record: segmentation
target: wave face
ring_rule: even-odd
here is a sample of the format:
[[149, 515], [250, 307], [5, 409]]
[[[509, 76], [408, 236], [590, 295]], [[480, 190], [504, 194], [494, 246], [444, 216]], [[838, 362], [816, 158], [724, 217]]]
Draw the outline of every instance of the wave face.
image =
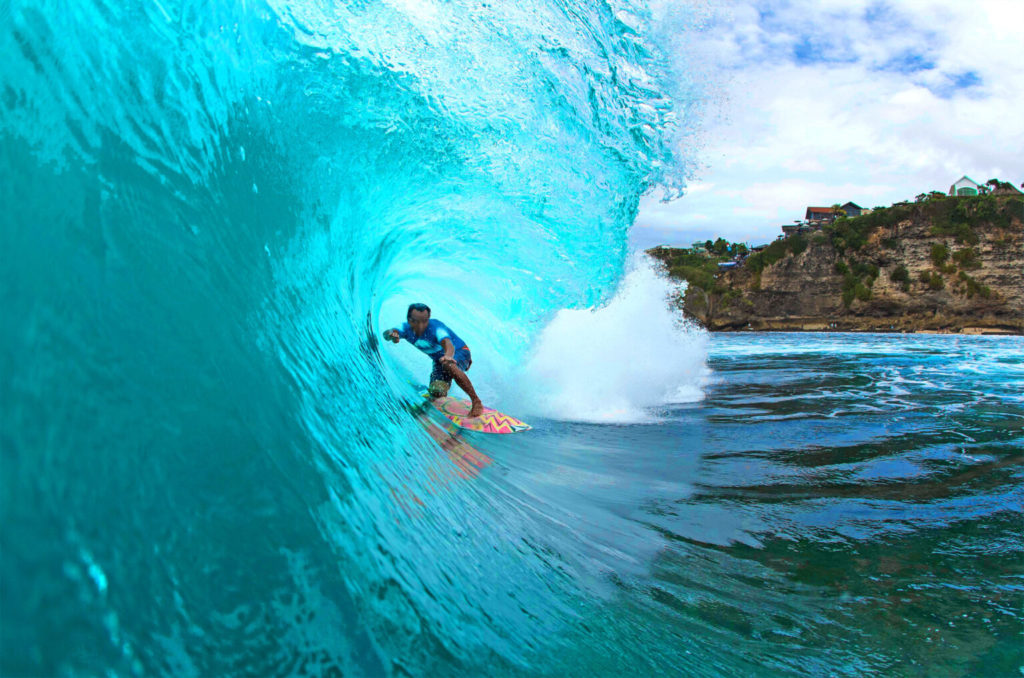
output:
[[474, 377], [488, 402], [515, 407], [516, 375], [544, 324], [560, 309], [595, 307], [611, 298], [624, 271], [627, 233], [641, 194], [655, 185], [678, 187], [688, 165], [672, 151], [689, 122], [684, 77], [668, 76], [650, 11], [623, 2], [423, 3], [194, 2], [85, 0], [70, 4], [15, 0], [0, 4], [0, 146], [4, 321], [0, 342], [3, 455], [3, 674], [418, 675], [525, 672], [560, 627], [580, 617], [580, 579], [566, 574], [575, 557], [544, 547], [555, 518], [478, 472], [490, 456], [444, 456], [414, 413], [422, 358], [378, 345], [379, 330], [401, 321], [409, 301], [427, 302], [474, 348]]

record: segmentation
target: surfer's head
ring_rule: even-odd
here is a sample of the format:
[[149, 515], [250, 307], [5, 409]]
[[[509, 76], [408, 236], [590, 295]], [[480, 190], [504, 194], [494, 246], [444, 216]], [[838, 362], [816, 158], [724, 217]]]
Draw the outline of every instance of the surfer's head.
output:
[[420, 303], [413, 303], [408, 307], [407, 316], [407, 320], [410, 327], [418, 337], [426, 331], [431, 313], [430, 309], [426, 304]]

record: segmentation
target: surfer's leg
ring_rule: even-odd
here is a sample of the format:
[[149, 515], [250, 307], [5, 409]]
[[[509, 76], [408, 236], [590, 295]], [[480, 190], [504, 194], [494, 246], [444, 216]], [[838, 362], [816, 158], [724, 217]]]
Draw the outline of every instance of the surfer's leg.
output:
[[428, 393], [434, 398], [440, 398], [447, 395], [451, 385], [451, 377], [443, 367], [439, 363], [435, 362], [429, 380]]
[[483, 406], [481, 401], [475, 391], [471, 382], [463, 369], [456, 364], [449, 364], [446, 370], [465, 393], [470, 397], [471, 403], [471, 409], [467, 416], [469, 418], [477, 417], [482, 414]]

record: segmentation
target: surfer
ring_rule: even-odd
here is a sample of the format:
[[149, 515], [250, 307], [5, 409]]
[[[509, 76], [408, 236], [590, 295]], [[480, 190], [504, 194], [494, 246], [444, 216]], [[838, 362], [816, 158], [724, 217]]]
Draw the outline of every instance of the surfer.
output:
[[453, 379], [471, 399], [471, 408], [466, 418], [478, 417], [483, 411], [483, 405], [466, 373], [472, 364], [470, 349], [450, 328], [440, 321], [431, 318], [431, 310], [426, 304], [414, 303], [408, 307], [407, 320], [400, 329], [392, 328], [384, 332], [384, 338], [396, 344], [403, 338], [411, 343], [434, 360], [428, 390], [432, 397], [437, 398], [446, 396]]

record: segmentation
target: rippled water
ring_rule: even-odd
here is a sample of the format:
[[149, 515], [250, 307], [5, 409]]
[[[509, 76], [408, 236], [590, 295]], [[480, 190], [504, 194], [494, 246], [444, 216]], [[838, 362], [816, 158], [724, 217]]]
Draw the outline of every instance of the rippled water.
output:
[[716, 334], [710, 341], [711, 376], [703, 401], [666, 410], [661, 423], [641, 427], [546, 423], [527, 441], [512, 441], [494, 454], [508, 470], [500, 485], [513, 484], [577, 546], [569, 551], [560, 537], [557, 552], [593, 577], [588, 588], [603, 598], [594, 611], [573, 625], [575, 633], [559, 641], [570, 660], [598, 670], [630, 672], [634, 667], [696, 675], [1015, 675], [1024, 661], [1021, 641], [1024, 595], [1022, 520], [1024, 441], [1024, 343], [1020, 338], [838, 334]]

